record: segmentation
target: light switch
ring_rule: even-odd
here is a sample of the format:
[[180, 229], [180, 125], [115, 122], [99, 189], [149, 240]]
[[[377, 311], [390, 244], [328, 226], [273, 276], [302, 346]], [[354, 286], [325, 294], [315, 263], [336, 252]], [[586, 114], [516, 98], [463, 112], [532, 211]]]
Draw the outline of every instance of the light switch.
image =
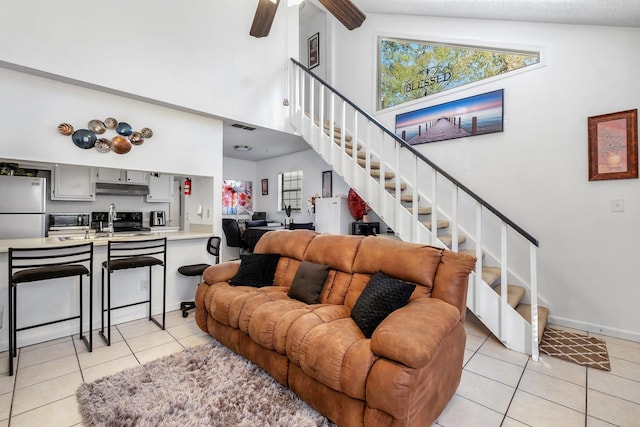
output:
[[611, 211], [614, 212], [624, 212], [624, 199], [616, 199], [611, 201]]

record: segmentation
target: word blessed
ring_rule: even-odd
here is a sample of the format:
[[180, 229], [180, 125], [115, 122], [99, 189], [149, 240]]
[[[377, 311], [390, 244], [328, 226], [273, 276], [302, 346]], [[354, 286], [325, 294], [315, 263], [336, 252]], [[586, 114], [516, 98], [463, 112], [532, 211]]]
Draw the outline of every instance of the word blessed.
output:
[[423, 78], [405, 84], [404, 89], [405, 93], [411, 92], [424, 89], [424, 97], [428, 94], [428, 87], [436, 85], [440, 85], [441, 88], [447, 85], [445, 84], [450, 81], [452, 76], [450, 69], [443, 67], [428, 67], [422, 74]]

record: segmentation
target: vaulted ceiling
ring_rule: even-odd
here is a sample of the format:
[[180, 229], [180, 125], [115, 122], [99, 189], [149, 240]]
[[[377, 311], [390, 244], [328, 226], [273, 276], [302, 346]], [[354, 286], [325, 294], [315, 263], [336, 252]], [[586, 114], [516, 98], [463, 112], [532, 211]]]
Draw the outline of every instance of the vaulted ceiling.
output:
[[[640, 28], [640, 0], [352, 0], [354, 4], [366, 14], [391, 14], [414, 15], [476, 19], [486, 19], [584, 25], [596, 25]], [[300, 138], [294, 135], [259, 128], [252, 132], [232, 127], [230, 122], [224, 126], [224, 156], [254, 161], [308, 149], [308, 145]], [[305, 0], [305, 4], [301, 8], [301, 21], [304, 15], [308, 16], [325, 10], [318, 0]], [[252, 145], [251, 140], [260, 141], [251, 151], [240, 152], [234, 149], [235, 145]]]

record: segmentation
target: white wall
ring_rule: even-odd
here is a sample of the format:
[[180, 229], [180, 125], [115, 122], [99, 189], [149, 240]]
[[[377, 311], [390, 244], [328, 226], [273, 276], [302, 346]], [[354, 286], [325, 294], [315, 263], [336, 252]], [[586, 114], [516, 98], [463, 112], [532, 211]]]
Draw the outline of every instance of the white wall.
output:
[[[349, 32], [336, 25], [334, 47], [336, 88], [366, 110], [373, 113], [375, 104], [376, 36], [393, 36], [501, 47], [536, 46], [542, 50], [545, 66], [529, 72], [428, 98], [418, 102], [376, 114], [377, 119], [393, 130], [396, 114], [502, 88], [505, 92], [505, 128], [503, 133], [422, 145], [418, 149], [540, 240], [538, 278], [541, 295], [549, 304], [553, 322], [640, 341], [640, 311], [635, 307], [640, 295], [637, 279], [640, 275], [640, 256], [636, 246], [640, 233], [640, 183], [637, 179], [588, 182], [587, 117], [639, 107], [640, 91], [636, 74], [640, 61], [633, 53], [640, 42], [640, 30], [599, 27], [481, 21], [404, 16], [370, 15], [358, 31]], [[624, 199], [625, 212], [611, 213], [612, 199]]]
[[0, 17], [0, 60], [78, 80], [266, 127], [282, 130], [288, 129], [286, 117], [287, 111], [283, 105], [285, 68], [290, 58], [298, 56], [297, 31], [297, 7], [287, 8], [282, 1], [269, 36], [259, 39], [248, 36], [257, 2], [230, 0], [193, 0], [186, 3], [171, 1], [141, 1], [113, 0], [106, 5], [97, 1], [65, 0], [44, 3], [37, 0], [5, 0]]

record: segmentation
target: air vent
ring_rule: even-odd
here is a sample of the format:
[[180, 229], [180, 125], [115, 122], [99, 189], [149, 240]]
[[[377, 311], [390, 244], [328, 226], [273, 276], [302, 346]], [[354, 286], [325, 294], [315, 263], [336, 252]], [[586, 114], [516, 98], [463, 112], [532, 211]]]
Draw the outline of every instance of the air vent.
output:
[[249, 131], [253, 131], [257, 128], [244, 125], [237, 123], [233, 124], [232, 127], [234, 127]]

